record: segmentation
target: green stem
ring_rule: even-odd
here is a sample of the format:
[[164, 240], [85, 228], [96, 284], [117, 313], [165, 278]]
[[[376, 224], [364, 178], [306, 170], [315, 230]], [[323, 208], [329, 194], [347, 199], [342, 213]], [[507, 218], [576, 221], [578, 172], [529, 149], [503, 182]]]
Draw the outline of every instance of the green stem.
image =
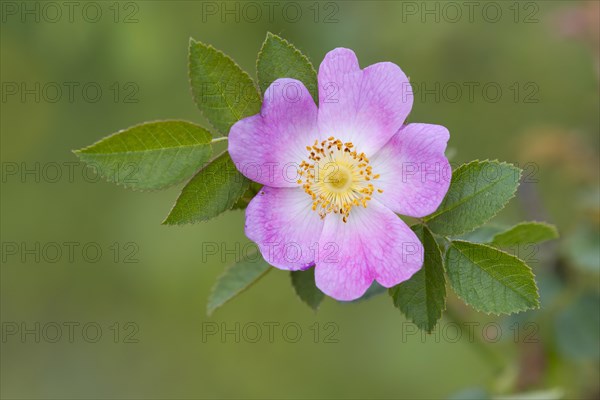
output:
[[218, 138], [212, 139], [211, 143], [217, 143], [219, 142], [228, 140], [228, 137], [220, 137]]

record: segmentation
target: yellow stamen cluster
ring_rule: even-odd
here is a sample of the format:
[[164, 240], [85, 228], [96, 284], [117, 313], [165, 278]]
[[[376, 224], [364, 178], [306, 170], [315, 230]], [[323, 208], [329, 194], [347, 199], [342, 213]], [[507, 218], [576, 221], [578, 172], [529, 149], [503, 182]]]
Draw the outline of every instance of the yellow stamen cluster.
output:
[[351, 209], [359, 206], [366, 207], [376, 189], [381, 194], [383, 190], [375, 188], [372, 181], [379, 178], [379, 174], [373, 174], [372, 168], [369, 164], [369, 160], [364, 153], [358, 153], [351, 142], [344, 142], [333, 137], [320, 141], [316, 140], [312, 146], [305, 146], [308, 153], [308, 161], [301, 161], [299, 172], [300, 178], [298, 182], [313, 201], [312, 209], [318, 212], [322, 219], [331, 212], [342, 215], [343, 222], [347, 222]]

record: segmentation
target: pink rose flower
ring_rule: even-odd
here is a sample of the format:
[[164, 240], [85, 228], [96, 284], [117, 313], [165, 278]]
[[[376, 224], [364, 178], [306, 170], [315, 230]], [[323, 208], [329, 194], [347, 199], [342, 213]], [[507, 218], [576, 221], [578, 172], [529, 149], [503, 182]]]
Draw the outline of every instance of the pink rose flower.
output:
[[349, 49], [339, 48], [327, 53], [318, 71], [319, 104], [318, 109], [303, 83], [292, 79], [278, 79], [267, 89], [260, 114], [240, 120], [231, 129], [229, 136], [229, 153], [239, 169], [248, 178], [264, 185], [246, 209], [245, 234], [257, 244], [265, 260], [276, 268], [287, 270], [301, 270], [315, 266], [315, 283], [322, 292], [338, 300], [347, 301], [361, 297], [374, 280], [388, 289], [408, 279], [423, 265], [423, 246], [413, 232], [395, 213], [413, 217], [424, 217], [434, 212], [444, 198], [450, 183], [450, 166], [444, 154], [450, 132], [443, 126], [417, 123], [403, 125], [413, 103], [412, 89], [406, 76], [398, 66], [389, 62], [379, 63], [360, 69], [356, 55]]

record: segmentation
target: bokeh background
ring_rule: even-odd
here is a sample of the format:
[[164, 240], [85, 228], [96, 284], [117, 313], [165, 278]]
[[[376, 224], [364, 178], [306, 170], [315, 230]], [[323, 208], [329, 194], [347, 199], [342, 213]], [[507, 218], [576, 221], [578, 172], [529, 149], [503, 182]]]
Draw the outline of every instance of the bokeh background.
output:
[[[353, 1], [320, 2], [224, 2], [178, 1], [77, 2], [72, 11], [62, 2], [2, 2], [1, 43], [1, 241], [1, 398], [77, 399], [90, 398], [297, 398], [480, 398], [527, 393], [543, 398], [599, 398], [599, 131], [599, 9], [597, 1], [476, 2], [476, 7], [460, 2]], [[514, 162], [525, 168], [527, 179], [516, 198], [493, 222], [507, 225], [523, 220], [544, 220], [558, 225], [562, 239], [540, 247], [521, 249], [537, 275], [542, 295], [542, 309], [501, 319], [476, 313], [449, 296], [449, 309], [435, 334], [421, 336], [384, 295], [351, 305], [326, 300], [316, 315], [295, 297], [286, 272], [274, 271], [210, 317], [204, 312], [211, 287], [223, 269], [246, 249], [243, 212], [236, 210], [204, 224], [180, 227], [161, 226], [181, 187], [150, 193], [131, 192], [100, 180], [80, 164], [71, 152], [120, 129], [148, 120], [175, 119], [203, 122], [191, 98], [187, 75], [187, 49], [190, 36], [223, 50], [255, 77], [255, 57], [268, 30], [283, 36], [300, 48], [317, 66], [326, 52], [339, 46], [354, 48], [363, 67], [382, 60], [399, 64], [418, 90], [410, 120], [446, 125], [451, 133], [449, 155], [455, 163], [488, 158]], [[208, 256], [204, 244], [211, 242], [231, 251]], [[253, 344], [256, 323], [262, 327], [262, 337]], [[207, 335], [208, 326], [219, 329], [219, 334]], [[303, 330], [296, 343], [296, 326]], [[67, 246], [75, 241], [71, 258]]]

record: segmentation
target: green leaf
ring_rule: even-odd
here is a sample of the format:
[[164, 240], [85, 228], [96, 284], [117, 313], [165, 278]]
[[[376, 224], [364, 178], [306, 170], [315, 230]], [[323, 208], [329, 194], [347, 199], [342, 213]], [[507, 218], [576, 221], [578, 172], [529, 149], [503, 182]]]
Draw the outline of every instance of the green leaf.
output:
[[490, 244], [498, 247], [506, 247], [523, 244], [534, 244], [558, 238], [558, 232], [555, 226], [540, 222], [522, 222], [503, 232], [496, 234], [491, 241]]
[[238, 172], [228, 153], [224, 152], [194, 176], [183, 189], [170, 213], [163, 224], [171, 225], [200, 222], [217, 216], [223, 212], [232, 209], [236, 203], [249, 187], [250, 181]]
[[259, 87], [263, 94], [276, 79], [283, 78], [292, 78], [302, 81], [318, 105], [318, 97], [317, 74], [309, 59], [290, 43], [284, 39], [272, 33], [268, 32], [257, 59], [257, 72]]
[[490, 243], [495, 235], [508, 229], [508, 226], [503, 225], [489, 224], [485, 225], [481, 226], [472, 231], [467, 233], [453, 238], [453, 239], [471, 242], [480, 243]]
[[252, 79], [229, 57], [213, 47], [190, 39], [189, 56], [189, 75], [194, 101], [207, 119], [221, 135], [227, 135], [232, 125], [243, 118], [259, 113], [261, 105], [261, 97]]
[[245, 209], [253, 198], [256, 196], [262, 187], [262, 185], [256, 182], [250, 181], [249, 187], [243, 195], [239, 199], [234, 205], [232, 209]]
[[313, 310], [317, 310], [325, 295], [317, 287], [315, 283], [314, 272], [314, 268], [311, 268], [305, 271], [291, 271], [291, 281], [296, 293], [302, 301], [309, 305]]
[[185, 121], [157, 121], [138, 125], [118, 132], [101, 140], [90, 146], [74, 152], [81, 160], [95, 167], [98, 173], [109, 181], [131, 188], [141, 190], [152, 190], [161, 189], [180, 182], [193, 175], [212, 155], [211, 137], [210, 133], [201, 127]]
[[493, 161], [474, 161], [460, 167], [453, 172], [451, 184], [448, 193], [437, 211], [425, 219], [429, 228], [436, 234], [448, 236], [457, 235], [469, 232], [488, 221], [502, 209], [514, 195], [519, 183], [522, 170], [510, 164]]
[[539, 295], [532, 271], [523, 261], [509, 254], [487, 245], [460, 241], [452, 241], [446, 253], [446, 268], [450, 283], [457, 295], [467, 303], [480, 311], [497, 314], [503, 313], [508, 314], [539, 307]]
[[421, 225], [412, 228], [423, 244], [425, 257], [423, 267], [408, 280], [390, 289], [389, 293], [393, 297], [394, 305], [421, 329], [431, 333], [446, 306], [445, 302], [446, 298], [445, 280], [442, 253], [431, 232]]
[[389, 290], [375, 281], [373, 281], [373, 282], [363, 295], [360, 298], [350, 301], [350, 303], [362, 302], [370, 299], [386, 292]]
[[271, 267], [258, 253], [247, 254], [243, 259], [227, 268], [223, 274], [218, 279], [210, 295], [207, 306], [207, 312], [209, 316], [212, 312], [248, 288], [270, 271]]

